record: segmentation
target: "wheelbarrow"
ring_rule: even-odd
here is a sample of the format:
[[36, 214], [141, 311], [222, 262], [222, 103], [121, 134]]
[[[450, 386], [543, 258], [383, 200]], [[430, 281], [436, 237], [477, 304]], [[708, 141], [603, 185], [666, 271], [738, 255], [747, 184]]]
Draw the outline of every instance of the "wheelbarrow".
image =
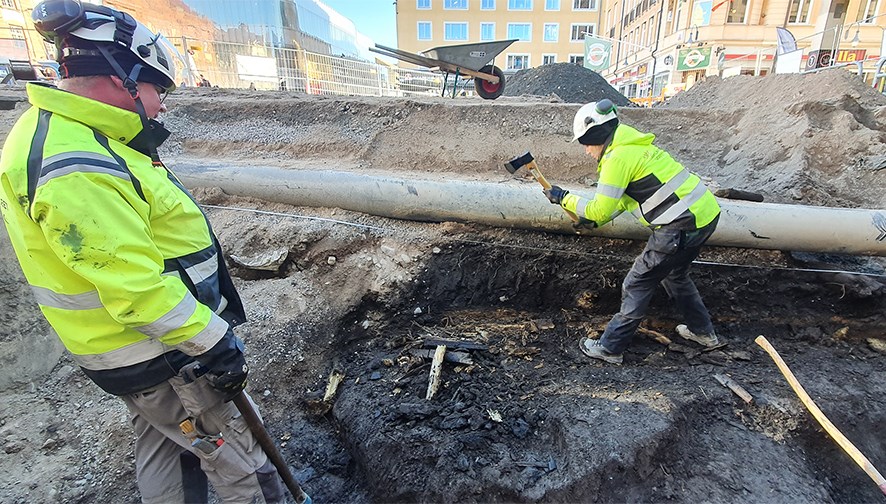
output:
[[455, 96], [459, 75], [473, 76], [476, 93], [484, 99], [495, 99], [503, 93], [505, 84], [505, 76], [502, 70], [494, 64], [494, 58], [518, 39], [503, 40], [434, 47], [418, 54], [377, 44], [370, 51], [407, 62], [415, 65], [444, 71], [443, 95], [445, 95], [449, 72], [455, 74], [455, 82], [452, 93]]

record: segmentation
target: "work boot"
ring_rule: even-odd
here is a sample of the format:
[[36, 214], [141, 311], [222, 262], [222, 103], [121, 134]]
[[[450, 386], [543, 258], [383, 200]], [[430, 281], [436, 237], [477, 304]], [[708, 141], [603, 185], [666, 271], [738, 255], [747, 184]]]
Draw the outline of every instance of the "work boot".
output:
[[611, 353], [605, 350], [600, 340], [585, 338], [580, 339], [580, 350], [587, 356], [596, 359], [602, 360], [608, 363], [617, 365], [621, 365], [623, 361], [623, 355]]
[[697, 343], [708, 348], [716, 346], [720, 343], [716, 334], [696, 334], [690, 330], [685, 324], [681, 324], [676, 327], [676, 333], [683, 338]]

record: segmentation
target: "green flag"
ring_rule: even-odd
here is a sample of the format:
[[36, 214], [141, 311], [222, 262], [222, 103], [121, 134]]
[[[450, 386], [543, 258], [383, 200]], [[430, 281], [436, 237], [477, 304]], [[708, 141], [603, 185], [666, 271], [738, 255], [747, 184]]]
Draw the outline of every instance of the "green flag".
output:
[[592, 36], [585, 35], [585, 48], [584, 67], [599, 72], [609, 68], [610, 55], [612, 43], [609, 41], [597, 38]]

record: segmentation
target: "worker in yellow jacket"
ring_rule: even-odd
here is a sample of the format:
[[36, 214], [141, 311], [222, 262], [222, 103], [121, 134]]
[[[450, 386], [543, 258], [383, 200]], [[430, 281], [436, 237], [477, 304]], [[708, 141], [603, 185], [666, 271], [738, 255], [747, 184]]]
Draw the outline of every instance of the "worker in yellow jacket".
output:
[[596, 193], [591, 200], [555, 186], [544, 192], [549, 200], [579, 217], [581, 226], [592, 228], [605, 224], [624, 211], [630, 212], [643, 224], [651, 228], [652, 233], [642, 254], [637, 258], [622, 285], [622, 302], [620, 312], [612, 318], [599, 340], [581, 338], [580, 348], [587, 356], [615, 364], [622, 364], [623, 353], [630, 343], [646, 312], [657, 285], [661, 283], [680, 311], [686, 323], [677, 326], [677, 334], [707, 347], [716, 346], [718, 342], [709, 314], [689, 274], [691, 263], [698, 255], [701, 247], [714, 232], [720, 215], [720, 208], [713, 195], [698, 177], [687, 170], [666, 152], [653, 145], [654, 135], [641, 132], [619, 121], [616, 107], [609, 99], [583, 105], [574, 117], [573, 126], [574, 140], [585, 146], [586, 153], [594, 158], [599, 176]]
[[[47, 0], [35, 6], [33, 17], [38, 31], [58, 48], [63, 79], [58, 88], [43, 84], [27, 84], [31, 108], [22, 115], [7, 138], [0, 161], [0, 209], [16, 255], [41, 310], [83, 372], [105, 391], [121, 397], [131, 412], [136, 435], [136, 473], [143, 502], [205, 502], [207, 475], [219, 496], [227, 502], [283, 502], [283, 488], [275, 467], [261, 450], [230, 399], [245, 387], [248, 370], [242, 344], [231, 329], [246, 320], [244, 310], [224, 262], [220, 246], [199, 206], [157, 156], [157, 147], [169, 134], [155, 118], [166, 109], [162, 98], [175, 88], [174, 50], [164, 39], [121, 11], [71, 0]], [[187, 420], [194, 430], [185, 434], [179, 423]]]

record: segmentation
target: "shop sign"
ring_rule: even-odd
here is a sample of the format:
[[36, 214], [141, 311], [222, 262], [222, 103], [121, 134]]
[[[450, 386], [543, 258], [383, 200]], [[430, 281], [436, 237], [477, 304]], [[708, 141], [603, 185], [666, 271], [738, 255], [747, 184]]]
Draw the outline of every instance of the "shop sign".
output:
[[810, 70], [831, 66], [832, 64], [849, 63], [857, 61], [864, 61], [866, 54], [866, 50], [850, 49], [841, 49], [836, 52], [836, 61], [832, 61], [834, 54], [834, 50], [824, 50], [810, 51], [807, 57], [805, 69]]
[[711, 58], [711, 47], [701, 47], [699, 48], [686, 48], [679, 50], [677, 61], [677, 71], [688, 71], [705, 69], [709, 66]]
[[857, 51], [857, 49], [847, 50], [842, 49], [837, 52], [837, 56], [836, 63], [849, 63], [859, 61], [863, 61], [866, 56], [866, 50], [862, 49]]
[[638, 74], [641, 75], [647, 75], [648, 71], [648, 64], [643, 64], [638, 66]]

